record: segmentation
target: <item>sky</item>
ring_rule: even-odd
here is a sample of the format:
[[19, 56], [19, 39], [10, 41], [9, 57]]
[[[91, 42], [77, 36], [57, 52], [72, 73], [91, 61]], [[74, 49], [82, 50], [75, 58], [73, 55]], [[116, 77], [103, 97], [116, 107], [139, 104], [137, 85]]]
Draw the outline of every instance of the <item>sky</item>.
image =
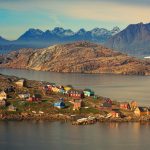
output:
[[85, 28], [86, 30], [90, 30], [96, 27], [102, 28], [111, 29], [116, 26], [121, 27], [119, 28], [124, 29], [127, 25], [131, 24], [135, 24], [141, 22], [146, 23], [150, 22], [150, 16], [149, 18], [150, 10], [150, 0], [0, 0], [0, 36], [10, 40], [15, 40], [23, 33], [30, 28], [36, 28], [40, 29], [44, 31], [48, 29], [51, 30], [55, 27], [62, 27], [66, 29], [71, 29], [75, 32], [81, 28]]

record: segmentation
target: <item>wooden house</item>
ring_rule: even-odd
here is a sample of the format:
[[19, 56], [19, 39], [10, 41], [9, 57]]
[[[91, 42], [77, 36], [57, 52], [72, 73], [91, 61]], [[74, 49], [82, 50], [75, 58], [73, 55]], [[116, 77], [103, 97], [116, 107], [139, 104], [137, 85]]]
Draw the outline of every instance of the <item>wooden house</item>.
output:
[[134, 114], [138, 117], [143, 116], [145, 116], [149, 115], [149, 111], [148, 107], [138, 107], [134, 110]]
[[85, 105], [84, 104], [84, 103], [82, 99], [75, 99], [70, 102], [73, 104], [73, 110], [78, 110]]
[[76, 99], [84, 98], [84, 94], [83, 91], [79, 90], [71, 90], [68, 92], [70, 97], [72, 97]]
[[8, 107], [8, 111], [16, 111], [17, 110], [16, 107], [12, 106], [14, 105], [9, 105]]
[[18, 94], [18, 97], [21, 99], [29, 99], [30, 97], [30, 93], [25, 93], [23, 94]]
[[60, 100], [58, 102], [57, 100], [54, 104], [54, 107], [61, 109], [66, 107], [66, 106], [64, 102], [65, 101]]
[[6, 106], [6, 100], [0, 100], [0, 107]]
[[4, 100], [7, 99], [7, 95], [5, 91], [1, 91], [0, 94], [0, 100]]
[[95, 92], [90, 89], [86, 89], [82, 92], [84, 92], [84, 96], [89, 96], [87, 97], [94, 96], [95, 93], [93, 93]]
[[60, 87], [55, 86], [51, 88], [52, 91], [56, 93], [58, 93], [60, 89], [58, 88]]
[[110, 113], [112, 118], [118, 118], [119, 117], [119, 113], [115, 111], [111, 111]]
[[34, 94], [34, 95], [29, 97], [27, 100], [27, 101], [32, 102], [37, 101], [41, 101], [42, 96], [39, 94]]
[[71, 89], [72, 91], [72, 87], [68, 86], [66, 86], [64, 87], [65, 93], [68, 93]]
[[120, 102], [120, 109], [129, 110], [130, 108], [130, 106], [128, 102]]
[[21, 88], [25, 86], [25, 80], [23, 79], [21, 79], [16, 82], [15, 83], [17, 86]]
[[112, 110], [112, 104], [107, 102], [103, 102], [105, 103], [101, 103], [100, 106], [100, 110]]

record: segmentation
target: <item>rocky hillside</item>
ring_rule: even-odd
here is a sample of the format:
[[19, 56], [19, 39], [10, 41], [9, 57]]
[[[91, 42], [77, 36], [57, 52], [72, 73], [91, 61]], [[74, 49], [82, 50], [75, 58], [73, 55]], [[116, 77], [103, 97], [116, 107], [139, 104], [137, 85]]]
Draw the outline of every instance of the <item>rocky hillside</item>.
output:
[[20, 68], [27, 69], [42, 70], [46, 71], [63, 72], [69, 72], [92, 73], [104, 73], [127, 74], [136, 74], [149, 75], [150, 73], [150, 62], [148, 62], [131, 57], [126, 55], [119, 52], [112, 51], [111, 49], [106, 48], [103, 46], [87, 42], [76, 42], [74, 43], [61, 45], [57, 45], [42, 49], [32, 50], [34, 49], [23, 49], [17, 52], [12, 52], [5, 56], [1, 56], [0, 59], [0, 63], [1, 61], [0, 67]]
[[126, 28], [120, 32], [109, 39], [105, 44], [107, 47], [115, 49], [125, 53], [137, 56], [145, 56], [150, 55], [150, 23], [148, 24], [138, 23], [140, 24], [132, 24], [130, 25]]

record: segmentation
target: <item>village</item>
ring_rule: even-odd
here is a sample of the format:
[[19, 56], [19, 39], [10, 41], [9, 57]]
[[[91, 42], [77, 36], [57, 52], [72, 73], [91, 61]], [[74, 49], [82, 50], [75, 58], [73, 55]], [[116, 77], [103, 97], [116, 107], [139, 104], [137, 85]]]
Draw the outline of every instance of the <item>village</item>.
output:
[[33, 120], [31, 119], [40, 120], [58, 120], [71, 121], [73, 125], [88, 124], [93, 124], [97, 122], [104, 122], [108, 121], [109, 122], [113, 121], [118, 122], [146, 121], [150, 121], [150, 107], [145, 107], [139, 106], [136, 101], [124, 102], [120, 102], [112, 100], [109, 98], [103, 97], [96, 95], [92, 89], [76, 89], [71, 85], [67, 85], [65, 86], [61, 85], [57, 85], [54, 83], [34, 81], [23, 79], [16, 78], [12, 79], [11, 77], [5, 77], [4, 81], [9, 83], [4, 86], [2, 85], [6, 83], [1, 83], [0, 100], [0, 120]]

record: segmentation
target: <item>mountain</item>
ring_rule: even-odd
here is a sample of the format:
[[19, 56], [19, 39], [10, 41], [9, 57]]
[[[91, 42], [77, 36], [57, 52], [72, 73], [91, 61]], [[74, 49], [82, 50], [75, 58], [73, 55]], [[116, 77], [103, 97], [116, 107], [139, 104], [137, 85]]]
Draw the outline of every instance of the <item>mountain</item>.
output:
[[112, 30], [108, 30], [103, 28], [96, 28], [92, 30], [88, 31], [87, 31], [84, 29], [83, 28], [76, 32], [74, 32], [70, 29], [64, 29], [60, 27], [56, 27], [52, 30], [46, 30], [45, 32], [38, 29], [31, 28], [21, 35], [17, 40], [9, 42], [5, 42], [5, 40], [0, 38], [0, 51], [3, 52], [5, 51], [5, 54], [7, 51], [16, 50], [17, 50], [21, 48], [42, 48], [47, 47], [50, 45], [61, 43], [66, 43], [84, 40], [98, 43], [103, 43], [115, 34], [121, 31], [120, 30], [118, 27], [113, 28]]
[[2, 44], [7, 44], [11, 41], [9, 41], [0, 36], [0, 44], [4, 45]]
[[135, 58], [110, 49], [100, 45], [91, 43], [89, 42], [84, 42], [80, 41], [82, 42], [77, 42], [66, 44], [62, 44], [51, 46], [47, 48], [32, 50], [34, 49], [23, 49], [19, 51], [14, 51], [4, 56], [1, 56], [1, 58], [0, 63], [1, 61], [0, 67], [19, 68], [26, 69], [41, 70], [45, 71], [64, 72], [69, 72], [92, 73], [103, 73], [126, 74], [131, 74], [150, 75], [150, 62], [142, 60], [137, 59]]
[[132, 24], [130, 25], [126, 28], [120, 32], [110, 38], [105, 44], [105, 46], [106, 46], [113, 49], [133, 55], [138, 56], [143, 56], [141, 55], [147, 56], [145, 55], [150, 55], [150, 23], [146, 24], [140, 23], [138, 24]]

